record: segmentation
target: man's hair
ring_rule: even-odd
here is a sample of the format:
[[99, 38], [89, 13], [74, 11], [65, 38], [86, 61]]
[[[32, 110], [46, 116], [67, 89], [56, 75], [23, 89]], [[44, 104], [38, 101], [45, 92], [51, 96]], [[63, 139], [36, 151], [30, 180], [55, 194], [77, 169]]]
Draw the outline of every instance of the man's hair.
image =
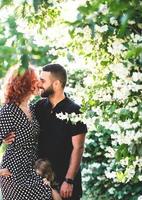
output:
[[48, 72], [52, 72], [50, 73], [54, 75], [52, 76], [54, 76], [61, 82], [63, 89], [65, 87], [67, 80], [67, 74], [65, 68], [64, 70], [64, 66], [63, 68], [60, 64], [47, 64], [49, 65], [45, 65], [42, 70]]

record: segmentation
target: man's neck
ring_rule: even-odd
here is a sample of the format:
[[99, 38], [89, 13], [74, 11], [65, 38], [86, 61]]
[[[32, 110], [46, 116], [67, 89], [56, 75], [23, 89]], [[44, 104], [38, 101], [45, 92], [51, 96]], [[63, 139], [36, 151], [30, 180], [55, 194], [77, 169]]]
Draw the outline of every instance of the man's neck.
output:
[[65, 100], [65, 96], [64, 92], [58, 94], [54, 94], [54, 95], [49, 97], [49, 101], [51, 102], [52, 106], [53, 109], [59, 102], [61, 102], [64, 98]]

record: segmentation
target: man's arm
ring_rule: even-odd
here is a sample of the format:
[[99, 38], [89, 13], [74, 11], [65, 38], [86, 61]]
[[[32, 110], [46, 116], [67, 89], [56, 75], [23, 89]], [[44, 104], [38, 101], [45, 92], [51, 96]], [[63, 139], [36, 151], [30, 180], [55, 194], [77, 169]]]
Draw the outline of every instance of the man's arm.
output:
[[[82, 158], [82, 156], [84, 149], [85, 134], [78, 134], [80, 135], [73, 136], [72, 139], [73, 150], [72, 151], [70, 160], [70, 164], [65, 178], [72, 179], [74, 179], [79, 169], [81, 160]], [[62, 197], [67, 198], [72, 196], [73, 189], [73, 185], [71, 184], [69, 184], [65, 182], [63, 182], [63, 184], [61, 186], [60, 193]]]
[[7, 135], [3, 140], [2, 142], [6, 144], [12, 144], [14, 142], [15, 138], [15, 134], [16, 133], [12, 132], [8, 134]]
[[0, 169], [0, 176], [11, 176], [12, 175], [8, 169], [6, 168], [2, 168], [4, 169]]
[[74, 179], [79, 169], [82, 157], [82, 156], [84, 149], [85, 134], [78, 134], [80, 135], [73, 136], [72, 139], [73, 150], [71, 156], [69, 168], [66, 175], [66, 178]]

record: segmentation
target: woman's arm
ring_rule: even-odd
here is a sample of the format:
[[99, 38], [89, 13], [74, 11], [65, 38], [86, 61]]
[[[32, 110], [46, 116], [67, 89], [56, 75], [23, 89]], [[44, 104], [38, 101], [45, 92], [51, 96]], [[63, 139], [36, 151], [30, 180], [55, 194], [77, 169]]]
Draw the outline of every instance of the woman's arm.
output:
[[6, 168], [2, 169], [0, 169], [0, 176], [11, 176], [12, 175], [8, 169]]

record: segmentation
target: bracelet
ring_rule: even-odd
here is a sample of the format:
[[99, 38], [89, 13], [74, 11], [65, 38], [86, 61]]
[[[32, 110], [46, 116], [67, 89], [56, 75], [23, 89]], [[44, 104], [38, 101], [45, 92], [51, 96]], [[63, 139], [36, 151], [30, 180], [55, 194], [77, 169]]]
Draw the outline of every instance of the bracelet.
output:
[[64, 181], [69, 184], [73, 184], [74, 181], [72, 180], [74, 179], [66, 178], [65, 177]]

